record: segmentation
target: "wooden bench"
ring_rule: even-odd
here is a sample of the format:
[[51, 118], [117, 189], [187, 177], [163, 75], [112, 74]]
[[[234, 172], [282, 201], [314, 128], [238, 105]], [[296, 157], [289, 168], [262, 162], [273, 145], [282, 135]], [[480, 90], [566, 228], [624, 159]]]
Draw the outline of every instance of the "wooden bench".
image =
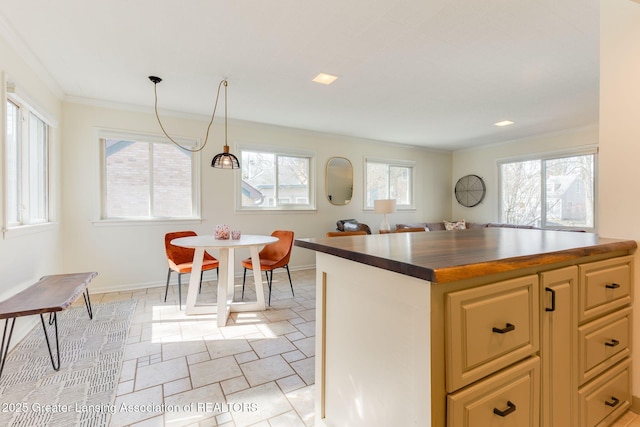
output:
[[[37, 282], [15, 295], [4, 301], [0, 302], [0, 319], [5, 319], [4, 331], [0, 351], [0, 378], [4, 368], [15, 323], [17, 317], [39, 314], [53, 367], [57, 371], [60, 367], [60, 358], [57, 319], [57, 312], [68, 309], [82, 293], [89, 316], [92, 320], [93, 314], [88, 289], [89, 282], [98, 274], [94, 272], [43, 276], [38, 282]], [[57, 357], [57, 364], [55, 363], [43, 315], [49, 313], [48, 325], [54, 325]], [[11, 323], [10, 329], [8, 329], [10, 319]]]

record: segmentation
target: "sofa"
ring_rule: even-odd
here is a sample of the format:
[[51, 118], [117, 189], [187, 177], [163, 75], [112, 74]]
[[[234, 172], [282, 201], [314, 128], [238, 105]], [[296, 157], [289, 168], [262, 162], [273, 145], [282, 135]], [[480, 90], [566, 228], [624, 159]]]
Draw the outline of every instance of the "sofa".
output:
[[407, 228], [424, 228], [429, 231], [437, 231], [450, 229], [452, 230], [481, 228], [492, 227], [515, 228], [535, 229], [537, 227], [525, 225], [506, 224], [498, 223], [482, 223], [468, 222], [464, 221], [455, 221], [451, 222], [447, 221], [435, 222], [411, 223], [407, 224], [396, 224], [396, 229]]

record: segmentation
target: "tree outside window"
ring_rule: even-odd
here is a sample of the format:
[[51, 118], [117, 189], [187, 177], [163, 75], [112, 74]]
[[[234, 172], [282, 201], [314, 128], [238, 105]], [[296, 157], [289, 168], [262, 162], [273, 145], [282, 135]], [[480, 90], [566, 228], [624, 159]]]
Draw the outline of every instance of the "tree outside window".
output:
[[366, 159], [366, 183], [365, 208], [373, 208], [374, 200], [383, 199], [396, 199], [396, 208], [408, 208], [413, 206], [413, 165], [405, 164], [401, 162], [388, 162]]
[[544, 228], [566, 228], [595, 229], [595, 184], [596, 180], [595, 153], [579, 155], [520, 161], [506, 162], [499, 164], [501, 205], [501, 221], [506, 223], [532, 226]]
[[274, 152], [254, 150], [241, 150], [242, 177], [241, 200], [241, 208], [248, 209], [314, 209], [314, 198], [310, 181], [312, 160], [311, 156], [306, 155], [283, 154]]

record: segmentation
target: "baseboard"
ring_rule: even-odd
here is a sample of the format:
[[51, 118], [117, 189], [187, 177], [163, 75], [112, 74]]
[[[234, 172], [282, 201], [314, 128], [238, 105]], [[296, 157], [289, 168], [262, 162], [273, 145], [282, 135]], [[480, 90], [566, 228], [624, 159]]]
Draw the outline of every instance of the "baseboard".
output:
[[632, 396], [631, 409], [631, 411], [637, 414], [640, 414], [640, 397], [636, 396]]
[[[98, 286], [91, 286], [90, 291], [93, 294], [113, 292], [121, 292], [134, 291], [149, 288], [162, 287], [166, 287], [166, 279], [161, 281], [146, 282], [140, 283], [118, 284], [110, 284]], [[300, 271], [314, 269], [316, 265], [301, 265], [303, 266], [290, 267], [290, 271]], [[208, 281], [216, 280], [216, 273], [212, 271], [204, 273], [203, 280]], [[177, 275], [172, 273], [172, 278], [169, 285], [177, 285]], [[243, 272], [235, 272], [235, 279], [243, 276]], [[182, 285], [188, 285], [188, 279]], [[283, 268], [281, 272], [286, 272]], [[164, 273], [166, 275], [166, 269]]]

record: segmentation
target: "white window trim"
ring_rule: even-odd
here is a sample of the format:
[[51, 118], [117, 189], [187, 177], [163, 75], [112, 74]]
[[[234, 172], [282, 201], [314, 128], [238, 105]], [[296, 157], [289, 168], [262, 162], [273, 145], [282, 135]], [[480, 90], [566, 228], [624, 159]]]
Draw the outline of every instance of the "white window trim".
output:
[[416, 162], [407, 160], [389, 159], [374, 157], [364, 157], [363, 178], [363, 211], [368, 212], [373, 212], [374, 210], [373, 206], [369, 207], [366, 205], [367, 201], [367, 193], [368, 189], [367, 180], [367, 166], [368, 162], [377, 163], [381, 163], [393, 166], [406, 167], [411, 168], [411, 205], [400, 205], [396, 204], [396, 211], [412, 211], [416, 210], [415, 203], [416, 205]]
[[267, 212], [278, 213], [286, 212], [291, 213], [312, 213], [317, 212], [317, 208], [316, 189], [317, 185], [316, 181], [316, 153], [308, 150], [291, 149], [287, 147], [279, 147], [266, 145], [241, 143], [237, 145], [237, 152], [240, 157], [242, 151], [252, 151], [263, 152], [271, 154], [293, 157], [304, 157], [309, 159], [309, 194], [310, 200], [308, 205], [304, 206], [297, 206], [293, 204], [274, 206], [276, 207], [243, 207], [241, 195], [242, 187], [242, 173], [237, 173], [235, 177], [234, 188], [235, 207], [236, 213], [254, 213], [258, 212], [267, 213]]
[[[502, 182], [501, 165], [509, 163], [538, 160], [543, 161], [585, 155], [594, 155], [594, 210], [593, 214], [594, 222], [593, 227], [579, 227], [561, 226], [545, 227], [543, 222], [542, 229], [582, 230], [595, 233], [597, 232], [599, 223], [598, 205], [599, 201], [599, 163], [598, 159], [599, 149], [597, 145], [589, 145], [569, 149], [533, 154], [524, 155], [498, 159], [496, 162], [498, 177], [497, 181], [498, 185], [498, 207], [499, 221], [503, 222], [502, 195]], [[542, 207], [546, 205], [546, 192], [543, 192], [541, 200]], [[543, 175], [542, 185], [544, 185], [544, 166], [540, 170]]]
[[[0, 111], [2, 118], [0, 126], [0, 148], [0, 188], [2, 188], [2, 196], [0, 200], [0, 221], [2, 228], [2, 239], [7, 239], [49, 231], [57, 227], [56, 215], [57, 185], [53, 179], [57, 174], [55, 156], [57, 144], [56, 137], [56, 130], [58, 126], [58, 122], [53, 116], [18, 85], [9, 80], [7, 73], [3, 71], [0, 74], [0, 97], [2, 97], [2, 104]], [[47, 148], [47, 221], [39, 223], [11, 225], [7, 225], [6, 206], [7, 202], [6, 197], [5, 184], [7, 179], [6, 175], [5, 158], [6, 136], [6, 103], [8, 99], [14, 102], [22, 108], [27, 108], [29, 112], [44, 122], [48, 126]]]
[[[97, 141], [96, 161], [99, 166], [96, 170], [95, 182], [98, 187], [97, 196], [94, 201], [94, 208], [92, 224], [100, 226], [122, 226], [147, 224], [151, 225], [174, 224], [179, 223], [186, 224], [198, 224], [202, 222], [201, 211], [201, 152], [192, 152], [192, 208], [193, 216], [188, 218], [180, 217], [141, 217], [130, 217], [108, 218], [103, 217], [106, 202], [105, 185], [104, 181], [105, 175], [105, 154], [102, 139], [138, 140], [153, 143], [162, 143], [173, 144], [162, 134], [133, 131], [129, 131], [117, 129], [96, 128], [94, 141]], [[186, 147], [199, 147], [200, 139], [183, 137], [173, 137], [177, 142]]]

